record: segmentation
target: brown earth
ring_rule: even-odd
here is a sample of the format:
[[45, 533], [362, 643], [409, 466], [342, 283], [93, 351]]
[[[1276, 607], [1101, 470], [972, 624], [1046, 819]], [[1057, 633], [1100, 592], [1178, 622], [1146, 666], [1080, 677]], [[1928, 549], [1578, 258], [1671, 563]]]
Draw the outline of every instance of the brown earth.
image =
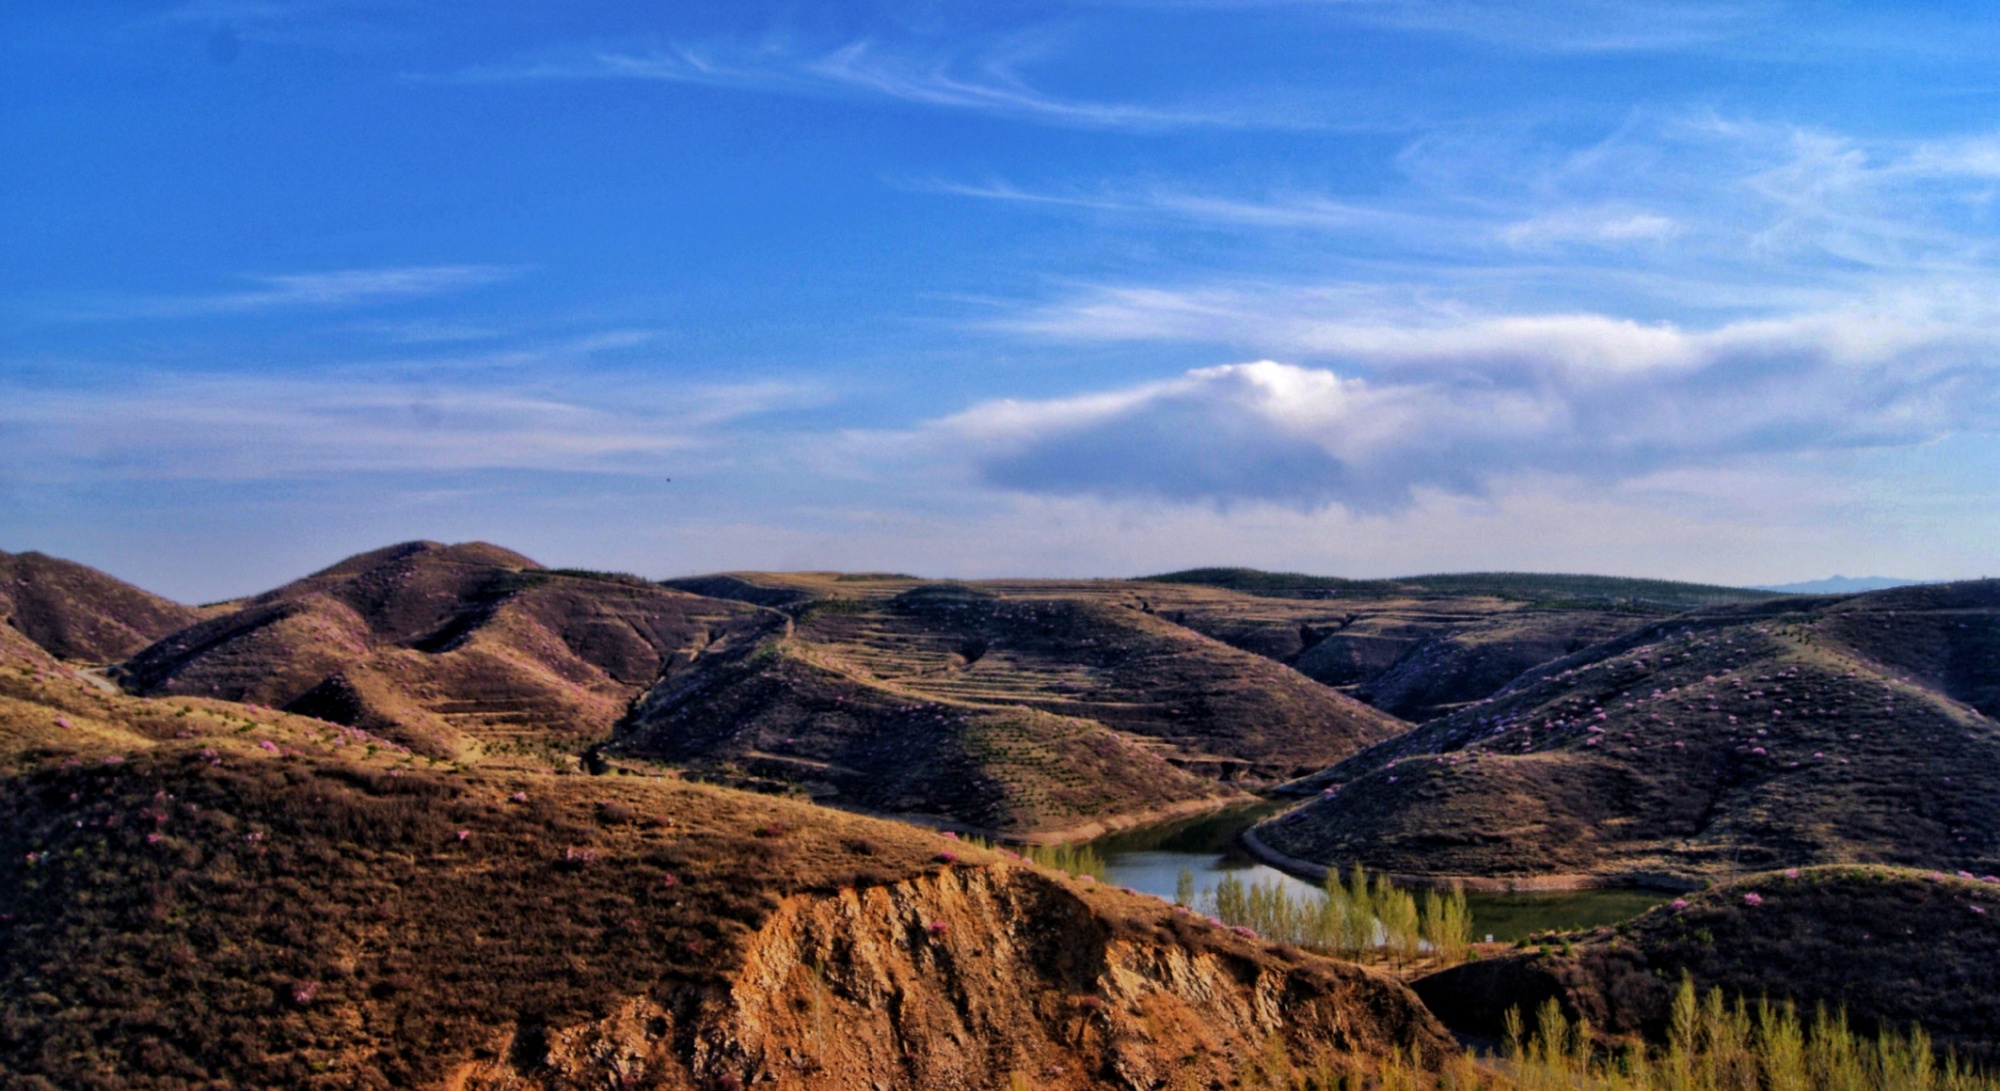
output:
[[1480, 960], [1422, 978], [1413, 986], [1433, 1010], [1459, 1032], [1488, 1037], [1501, 1035], [1506, 1009], [1517, 1006], [1527, 1018], [1547, 999], [1557, 999], [1569, 1019], [1584, 1018], [1608, 1037], [1664, 1039], [1672, 997], [1684, 974], [1703, 992], [1718, 987], [1727, 996], [1793, 1002], [1809, 1018], [1818, 1006], [1843, 1011], [1864, 1035], [1886, 1029], [1904, 1033], [1918, 1021], [1940, 1046], [1990, 1067], [2000, 1060], [2000, 878], [1964, 878], [1912, 870], [1835, 866], [1745, 877], [1645, 914], [1624, 926], [1561, 937], [1501, 957]]
[[58, 659], [101, 664], [123, 659], [165, 635], [200, 620], [205, 612], [152, 594], [89, 567], [36, 552], [12, 554], [0, 550], [0, 625], [18, 632]]
[[666, 589], [632, 577], [544, 569], [525, 557], [481, 542], [450, 546], [418, 541], [371, 552], [238, 604], [229, 612], [172, 634], [135, 655], [116, 672], [127, 689], [144, 695], [194, 695], [282, 708], [368, 730], [439, 757], [498, 756], [529, 765], [563, 764], [606, 736], [636, 696], [701, 655], [784, 623], [780, 616], [758, 608]]
[[606, 752], [676, 761], [716, 777], [747, 776], [797, 786], [823, 800], [874, 810], [934, 816], [981, 829], [1043, 836], [1120, 815], [1207, 798], [1223, 803], [1243, 788], [1279, 783], [1402, 731], [1408, 726], [1266, 659], [1191, 632], [1097, 586], [1080, 595], [1075, 584], [1019, 581], [931, 585], [906, 578], [746, 574], [700, 581], [710, 591], [740, 590], [772, 602], [785, 590], [803, 595], [786, 606], [796, 625], [752, 652], [713, 656], [647, 695]]
[[2000, 704], [2000, 580], [1696, 611], [1542, 667], [1487, 701], [1436, 721], [1292, 786], [1319, 799], [1257, 827], [1257, 838], [1278, 852], [1321, 864], [1360, 861], [1372, 869], [1422, 876], [1524, 877], [1550, 875], [1699, 882], [1739, 871], [1829, 863], [1881, 863], [1984, 872], [2000, 870]]
[[97, 690], [72, 672], [7, 661], [0, 671], [0, 1083], [11, 1088], [480, 1088], [967, 1087], [1118, 1088], [1224, 1085], [1260, 1057], [1365, 1068], [1394, 1048], [1440, 1060], [1451, 1043], [1406, 987], [1360, 968], [1257, 942], [1176, 913], [1159, 901], [1084, 883], [908, 826], [673, 779], [445, 768], [352, 727], [198, 697], [139, 698]]
[[1530, 669], [1696, 606], [1767, 599], [1769, 594], [1730, 588], [1622, 578], [1498, 573], [1359, 581], [1234, 569], [1204, 569], [1130, 582], [1162, 615], [1234, 645], [1269, 656], [1405, 720], [1422, 722], [1490, 696]]

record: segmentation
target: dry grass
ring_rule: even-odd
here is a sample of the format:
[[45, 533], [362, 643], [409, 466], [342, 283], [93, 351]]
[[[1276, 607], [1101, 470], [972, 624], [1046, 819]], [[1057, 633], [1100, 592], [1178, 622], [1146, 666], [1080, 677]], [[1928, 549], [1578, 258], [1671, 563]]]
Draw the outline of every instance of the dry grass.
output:
[[1919, 1022], [1943, 1046], [1984, 1063], [2000, 1062], [2000, 883], [1920, 871], [1837, 866], [1757, 875], [1659, 907], [1618, 928], [1547, 939], [1535, 949], [1471, 964], [1416, 982], [1417, 989], [1448, 1024], [1470, 1033], [1498, 1036], [1503, 1010], [1559, 1000], [1566, 1014], [1614, 1038], [1663, 1039], [1672, 1026], [1672, 983], [1687, 974], [1700, 988], [1794, 1003], [1800, 1010], [1844, 1010], [1861, 1033], [1895, 1032]]
[[[719, 782], [801, 792], [843, 806], [930, 816], [987, 831], [1050, 836], [1178, 805], [1236, 797], [1231, 785], [1271, 784], [1393, 733], [1405, 726], [1262, 658], [1223, 646], [1130, 606], [980, 586], [796, 577], [770, 584], [813, 594], [790, 607], [797, 620], [791, 634], [705, 659], [646, 698], [608, 752], [680, 763]], [[773, 591], [767, 582], [742, 582], [745, 588]]]
[[1828, 600], [1802, 600], [1689, 615], [1546, 667], [1494, 698], [1371, 750], [1301, 785], [1307, 791], [1336, 787], [1337, 793], [1258, 829], [1260, 838], [1281, 851], [1325, 864], [1354, 860], [1395, 873], [1478, 876], [1663, 874], [1703, 880], [1774, 867], [1840, 862], [1881, 862], [1980, 872], [2000, 871], [2000, 704], [1981, 696], [2000, 674], [2000, 582]]

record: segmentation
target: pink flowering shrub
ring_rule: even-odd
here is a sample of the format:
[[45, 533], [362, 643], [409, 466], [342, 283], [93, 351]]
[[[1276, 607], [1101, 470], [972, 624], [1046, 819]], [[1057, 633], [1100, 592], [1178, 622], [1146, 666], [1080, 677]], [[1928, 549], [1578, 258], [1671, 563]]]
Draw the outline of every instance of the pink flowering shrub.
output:
[[1746, 906], [1755, 907], [1762, 905], [1763, 899], [1759, 893], [1753, 892], [1748, 892], [1743, 897], [1743, 902]]

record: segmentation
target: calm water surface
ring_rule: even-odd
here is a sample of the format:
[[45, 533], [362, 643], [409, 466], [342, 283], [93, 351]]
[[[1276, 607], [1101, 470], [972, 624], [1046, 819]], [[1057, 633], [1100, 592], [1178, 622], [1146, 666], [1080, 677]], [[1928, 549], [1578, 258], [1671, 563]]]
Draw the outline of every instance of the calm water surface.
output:
[[[1105, 861], [1108, 882], [1172, 901], [1181, 870], [1192, 872], [1197, 890], [1211, 889], [1227, 875], [1247, 884], [1282, 884], [1293, 896], [1318, 895], [1320, 887], [1258, 862], [1241, 848], [1236, 838], [1243, 829], [1292, 805], [1280, 800], [1239, 806], [1126, 830], [1087, 842]], [[1674, 896], [1647, 890], [1615, 889], [1543, 894], [1467, 894], [1476, 936], [1509, 942], [1539, 931], [1595, 927], [1622, 922]]]

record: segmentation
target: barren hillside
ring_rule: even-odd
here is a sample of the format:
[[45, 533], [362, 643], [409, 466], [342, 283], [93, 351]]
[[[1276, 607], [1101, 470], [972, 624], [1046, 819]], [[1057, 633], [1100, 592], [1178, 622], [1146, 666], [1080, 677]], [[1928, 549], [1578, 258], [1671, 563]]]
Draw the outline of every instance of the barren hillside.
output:
[[1589, 881], [1661, 877], [1691, 881], [1748, 869], [1853, 862], [2000, 871], [2000, 708], [2000, 580], [1713, 609], [1691, 613], [1541, 668], [1490, 699], [1372, 749], [1295, 786], [1324, 794], [1310, 805], [1257, 827], [1256, 836], [1271, 849], [1315, 863], [1361, 862], [1405, 874]]
[[604, 737], [638, 694], [708, 650], [751, 638], [783, 620], [758, 608], [666, 589], [635, 578], [545, 569], [517, 554], [481, 543], [448, 546], [420, 541], [371, 552], [238, 604], [235, 610], [175, 633], [138, 653], [118, 671], [124, 686], [144, 695], [198, 695], [282, 708], [365, 728], [435, 756], [503, 755], [528, 764], [566, 761]]
[[14, 554], [0, 552], [0, 624], [20, 633], [58, 659], [94, 663], [119, 661], [167, 634], [199, 620], [205, 612], [154, 595], [87, 566], [33, 552]]
[[891, 1086], [941, 1090], [1017, 1081], [1044, 1088], [1152, 1087], [1172, 1073], [1225, 1082], [1261, 1056], [1360, 1067], [1396, 1048], [1437, 1060], [1450, 1042], [1407, 988], [1366, 971], [1246, 939], [1147, 899], [1082, 883], [912, 827], [671, 779], [446, 769], [352, 727], [199, 697], [136, 698], [97, 690], [71, 674], [9, 663], [0, 672], [0, 1083], [27, 1088], [154, 1089], [218, 1086], [528, 1089]]

